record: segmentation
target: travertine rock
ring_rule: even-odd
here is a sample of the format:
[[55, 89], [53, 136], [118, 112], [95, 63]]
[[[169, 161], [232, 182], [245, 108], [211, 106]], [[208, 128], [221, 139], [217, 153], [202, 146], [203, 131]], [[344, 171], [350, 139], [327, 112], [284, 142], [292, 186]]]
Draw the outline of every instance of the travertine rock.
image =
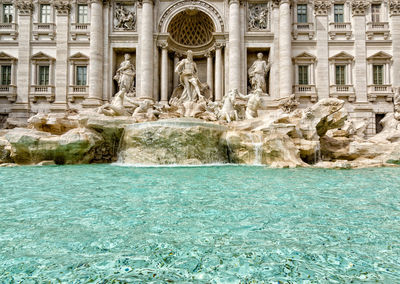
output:
[[11, 145], [10, 157], [15, 163], [22, 164], [35, 164], [47, 160], [52, 160], [59, 164], [79, 164], [88, 163], [92, 161], [94, 157], [94, 149], [97, 144], [101, 142], [101, 137], [93, 131], [87, 129], [79, 128], [73, 129], [62, 135], [53, 135], [49, 133], [30, 129], [18, 128], [7, 131], [4, 137]]
[[79, 127], [78, 118], [77, 116], [69, 116], [66, 114], [61, 114], [53, 113], [49, 114], [39, 113], [28, 119], [28, 127], [40, 131], [48, 132], [52, 134], [59, 135], [63, 134], [67, 132], [72, 129]]
[[225, 127], [208, 123], [195, 119], [179, 119], [175, 120], [168, 120], [155, 122], [141, 123], [129, 126], [125, 130], [122, 141], [119, 162], [130, 164], [197, 164], [224, 163], [228, 163], [227, 151], [223, 142], [221, 144], [221, 137], [226, 129]]
[[225, 135], [224, 140], [225, 138], [229, 151], [229, 158], [231, 163], [250, 164], [260, 164], [267, 165], [278, 168], [287, 167], [308, 166], [300, 159], [300, 152], [294, 143], [288, 136], [277, 133], [254, 132], [238, 131], [228, 131]]

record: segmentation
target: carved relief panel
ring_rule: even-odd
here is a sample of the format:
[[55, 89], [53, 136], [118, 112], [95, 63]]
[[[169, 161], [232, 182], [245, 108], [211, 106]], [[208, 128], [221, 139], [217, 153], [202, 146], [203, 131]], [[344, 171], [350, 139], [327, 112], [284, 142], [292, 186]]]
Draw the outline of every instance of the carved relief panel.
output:
[[136, 31], [137, 29], [137, 2], [116, 2], [114, 6], [113, 13], [113, 26], [115, 31]]
[[266, 31], [270, 29], [269, 26], [270, 26], [269, 21], [270, 23], [270, 7], [269, 3], [249, 3], [248, 6], [248, 30], [251, 31]]

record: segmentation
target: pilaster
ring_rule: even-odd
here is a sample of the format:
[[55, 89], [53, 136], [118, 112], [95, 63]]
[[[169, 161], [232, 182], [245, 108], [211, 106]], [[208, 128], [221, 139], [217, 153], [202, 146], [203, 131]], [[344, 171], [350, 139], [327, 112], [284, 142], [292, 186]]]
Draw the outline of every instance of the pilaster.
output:
[[356, 79], [354, 83], [356, 95], [356, 102], [367, 102], [367, 64], [366, 57], [367, 59], [366, 46], [366, 18], [365, 16], [369, 3], [363, 0], [353, 0], [351, 4], [353, 17], [354, 27], [355, 49], [355, 77]]
[[271, 62], [270, 79], [269, 86], [270, 94], [272, 98], [279, 98], [280, 96], [279, 91], [280, 87], [279, 70], [279, 1], [274, 0], [272, 8], [273, 8], [272, 13], [272, 27], [274, 35], [273, 46], [270, 54]]
[[391, 29], [391, 33], [393, 52], [393, 61], [392, 70], [393, 74], [392, 78], [393, 86], [397, 88], [400, 87], [400, 75], [399, 77], [400, 71], [400, 30], [400, 0], [391, 0], [389, 6], [390, 11]]
[[69, 14], [71, 7], [68, 1], [61, 1], [59, 0], [54, 2], [54, 6], [56, 10], [56, 59], [57, 57], [55, 72], [55, 102], [51, 105], [51, 110], [56, 111], [65, 111], [67, 108], [68, 79], [66, 70], [68, 70], [67, 62], [68, 58], [68, 36], [69, 18]]
[[31, 79], [30, 78], [30, 62], [31, 48], [30, 44], [31, 40], [31, 20], [33, 7], [32, 1], [18, 0], [15, 5], [18, 10], [18, 31], [19, 35], [18, 54], [17, 83], [17, 101], [12, 107], [12, 117], [23, 118], [29, 118], [29, 96]]
[[328, 31], [329, 27], [328, 12], [331, 7], [330, 1], [315, 1], [314, 4], [315, 17], [316, 29], [316, 53], [318, 61], [316, 66], [316, 70], [315, 79], [318, 96], [321, 99], [329, 97], [330, 88], [329, 75], [329, 48], [328, 44], [329, 36]]

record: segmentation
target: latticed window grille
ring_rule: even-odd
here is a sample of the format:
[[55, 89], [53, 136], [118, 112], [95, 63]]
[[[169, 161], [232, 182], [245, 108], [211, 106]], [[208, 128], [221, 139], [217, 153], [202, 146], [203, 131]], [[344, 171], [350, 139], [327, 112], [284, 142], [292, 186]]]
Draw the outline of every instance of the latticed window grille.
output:
[[169, 26], [168, 31], [172, 39], [178, 43], [185, 46], [193, 47], [202, 45], [206, 44], [211, 41], [215, 27], [212, 21], [205, 13], [197, 11], [194, 14], [192, 10], [191, 13], [183, 12], [174, 17]]

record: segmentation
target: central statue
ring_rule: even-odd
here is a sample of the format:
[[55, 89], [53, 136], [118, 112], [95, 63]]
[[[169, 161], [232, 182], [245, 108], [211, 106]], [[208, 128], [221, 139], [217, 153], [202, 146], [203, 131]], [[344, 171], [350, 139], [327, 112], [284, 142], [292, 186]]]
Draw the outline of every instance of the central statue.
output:
[[201, 94], [201, 82], [199, 81], [198, 74], [197, 66], [193, 59], [193, 55], [191, 49], [187, 53], [187, 58], [179, 61], [176, 67], [175, 72], [179, 74], [180, 82], [183, 86], [183, 91], [181, 96], [179, 100], [183, 103], [187, 101], [193, 102], [197, 102], [199, 99], [203, 99], [203, 96]]

